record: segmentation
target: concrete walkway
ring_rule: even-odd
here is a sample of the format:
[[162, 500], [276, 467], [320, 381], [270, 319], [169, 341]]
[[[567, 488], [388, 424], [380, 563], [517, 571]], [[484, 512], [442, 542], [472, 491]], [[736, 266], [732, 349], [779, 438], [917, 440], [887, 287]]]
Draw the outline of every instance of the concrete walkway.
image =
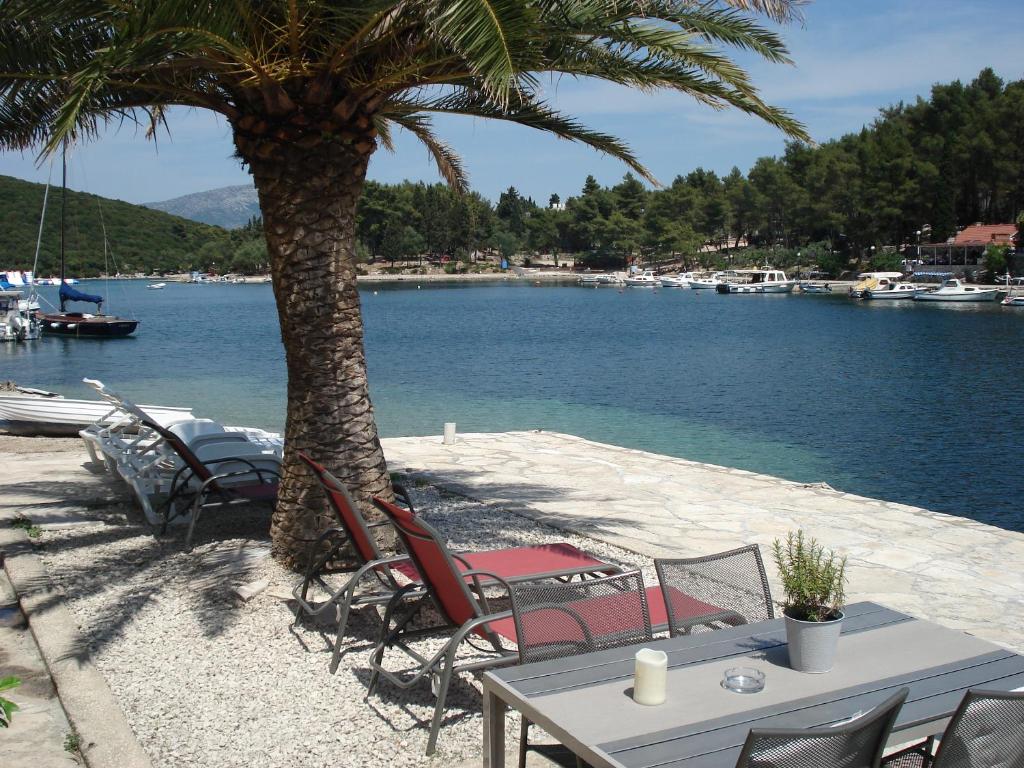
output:
[[440, 438], [393, 438], [382, 441], [390, 469], [421, 473], [440, 485], [531, 518], [652, 556], [707, 554], [757, 542], [765, 553], [773, 540], [798, 527], [849, 557], [849, 600], [867, 599], [974, 634], [1024, 653], [1024, 534], [901, 504], [885, 502], [767, 476], [596, 443], [568, 435], [546, 432], [459, 435], [455, 445], [442, 445]]

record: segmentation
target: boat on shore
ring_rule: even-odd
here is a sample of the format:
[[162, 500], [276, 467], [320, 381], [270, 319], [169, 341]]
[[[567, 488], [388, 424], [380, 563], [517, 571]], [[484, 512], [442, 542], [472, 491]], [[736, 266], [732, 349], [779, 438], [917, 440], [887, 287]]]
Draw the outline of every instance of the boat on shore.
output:
[[721, 294], [741, 294], [756, 293], [760, 294], [773, 293], [790, 293], [796, 285], [798, 281], [789, 279], [783, 271], [767, 266], [759, 269], [736, 270], [737, 282], [729, 281], [723, 282], [716, 286], [717, 292]]
[[883, 286], [865, 289], [861, 296], [862, 300], [892, 300], [913, 299], [918, 292], [925, 289], [920, 286], [915, 284], [892, 281]]
[[[84, 400], [65, 398], [58, 394], [30, 388], [18, 388], [12, 393], [0, 393], [0, 428], [10, 434], [25, 436], [73, 436], [86, 427], [110, 416], [104, 423], [112, 423], [119, 417], [113, 413], [110, 403], [100, 400]], [[142, 409], [162, 426], [193, 418], [192, 408], [142, 405]]]
[[940, 287], [923, 291], [918, 291], [912, 298], [916, 301], [951, 302], [982, 302], [995, 301], [999, 292], [999, 288], [986, 288], [962, 283], [959, 279], [952, 278], [943, 282]]

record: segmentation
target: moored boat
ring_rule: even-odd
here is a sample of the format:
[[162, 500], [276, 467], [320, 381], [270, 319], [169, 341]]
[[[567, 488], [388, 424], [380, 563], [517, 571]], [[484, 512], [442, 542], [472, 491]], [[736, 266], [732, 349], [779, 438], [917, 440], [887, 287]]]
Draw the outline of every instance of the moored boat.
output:
[[653, 287], [659, 285], [659, 281], [652, 270], [645, 270], [641, 273], [634, 273], [626, 277], [624, 281], [627, 286], [636, 287]]
[[715, 289], [724, 282], [724, 272], [715, 272], [708, 277], [693, 277], [688, 282], [691, 289]]
[[998, 288], [986, 288], [962, 283], [959, 279], [953, 278], [947, 280], [938, 288], [917, 292], [912, 299], [916, 301], [957, 302], [986, 302], [995, 300], [999, 292]]
[[849, 295], [853, 298], [862, 298], [865, 290], [883, 289], [895, 282], [901, 280], [903, 276], [902, 272], [890, 271], [892, 272], [865, 272], [858, 275], [857, 282], [850, 288]]
[[694, 279], [694, 274], [690, 272], [686, 272], [675, 275], [665, 275], [660, 278], [660, 284], [664, 287], [690, 288], [690, 281]]
[[580, 276], [579, 281], [580, 284], [589, 285], [594, 285], [598, 284], [599, 280], [598, 281], [599, 275], [597, 274], [584, 274]]
[[162, 282], [157, 282], [159, 283], [155, 283], [147, 285], [147, 289], [154, 290], [158, 290], [166, 288], [166, 283]]
[[25, 341], [37, 339], [40, 335], [40, 326], [34, 311], [30, 306], [29, 300], [24, 297], [21, 291], [9, 290], [0, 290], [0, 341]]
[[736, 275], [741, 282], [723, 282], [716, 286], [717, 292], [723, 294], [740, 294], [755, 293], [759, 294], [772, 293], [790, 293], [796, 285], [798, 281], [789, 279], [783, 271], [766, 266], [760, 269], [736, 270]]
[[912, 299], [919, 291], [924, 290], [921, 286], [915, 284], [898, 282], [893, 281], [876, 288], [869, 288], [864, 290], [861, 297], [864, 300], [891, 300]]
[[823, 294], [832, 293], [832, 289], [830, 283], [818, 284], [800, 282], [799, 287], [801, 293], [816, 294]]

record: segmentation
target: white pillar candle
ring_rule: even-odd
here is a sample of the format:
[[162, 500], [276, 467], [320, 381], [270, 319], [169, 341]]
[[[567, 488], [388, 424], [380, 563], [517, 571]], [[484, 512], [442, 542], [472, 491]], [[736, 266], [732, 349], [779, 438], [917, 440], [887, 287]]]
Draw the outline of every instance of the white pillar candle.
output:
[[666, 698], [667, 666], [667, 656], [665, 652], [647, 648], [638, 651], [635, 656], [635, 671], [633, 697], [637, 703], [650, 706], [659, 705], [665, 702]]
[[455, 444], [456, 440], [456, 423], [452, 422], [444, 422], [443, 437], [443, 444], [450, 445]]

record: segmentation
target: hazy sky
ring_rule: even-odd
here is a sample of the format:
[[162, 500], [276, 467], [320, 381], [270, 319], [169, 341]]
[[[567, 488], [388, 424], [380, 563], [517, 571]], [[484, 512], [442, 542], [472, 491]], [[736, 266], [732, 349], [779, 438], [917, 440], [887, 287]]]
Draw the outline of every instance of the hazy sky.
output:
[[[1024, 4], [1021, 0], [953, 1], [941, 0], [818, 0], [805, 8], [805, 24], [782, 30], [797, 66], [769, 65], [741, 55], [767, 100], [790, 110], [807, 125], [817, 142], [833, 138], [872, 122], [880, 107], [927, 95], [932, 83], [972, 79], [988, 65], [1006, 80], [1024, 78], [1024, 51], [1021, 44]], [[746, 171], [758, 156], [781, 153], [785, 142], [780, 132], [735, 111], [717, 112], [674, 94], [647, 95], [614, 86], [566, 81], [548, 83], [548, 98], [557, 108], [582, 118], [589, 126], [624, 137], [663, 183], [700, 165], [724, 174], [734, 165]], [[221, 186], [248, 183], [248, 175], [233, 155], [227, 123], [211, 113], [179, 110], [171, 116], [171, 136], [161, 135], [156, 147], [132, 127], [110, 128], [102, 138], [81, 149], [72, 165], [70, 187], [133, 202], [157, 201]], [[510, 184], [543, 203], [553, 191], [564, 197], [578, 192], [588, 172], [606, 184], [615, 183], [626, 170], [620, 163], [589, 150], [519, 126], [455, 117], [437, 121], [438, 132], [464, 155], [474, 189], [493, 199]], [[398, 136], [396, 154], [378, 151], [371, 162], [370, 178], [391, 182], [406, 179], [438, 180], [424, 149], [411, 136]], [[0, 153], [0, 173], [45, 182], [49, 168], [37, 166], [33, 154]]]

